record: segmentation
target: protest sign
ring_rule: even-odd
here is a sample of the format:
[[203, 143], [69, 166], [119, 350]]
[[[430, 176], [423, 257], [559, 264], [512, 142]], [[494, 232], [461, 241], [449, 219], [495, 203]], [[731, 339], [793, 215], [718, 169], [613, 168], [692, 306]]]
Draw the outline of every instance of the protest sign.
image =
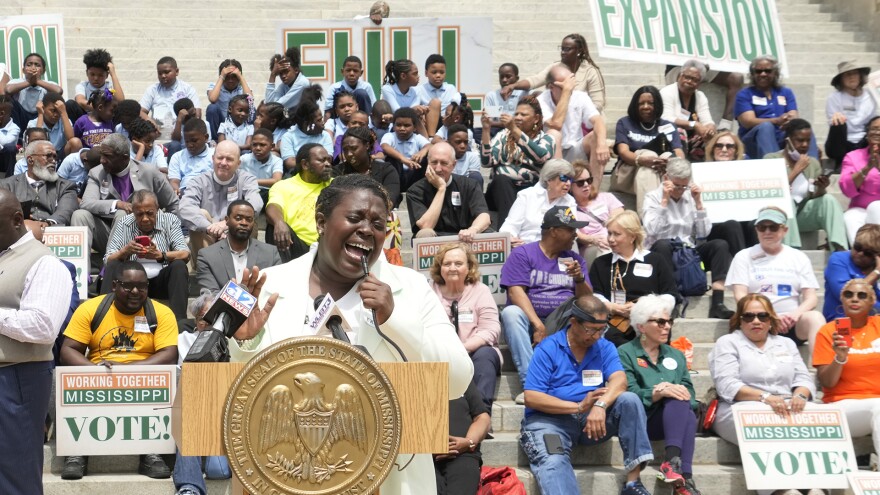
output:
[[90, 251], [88, 246], [87, 227], [72, 227], [50, 226], [43, 232], [43, 243], [50, 248], [57, 257], [73, 264], [76, 269], [76, 280], [78, 293], [81, 301], [88, 299]]
[[787, 168], [783, 158], [779, 159], [692, 163], [693, 182], [701, 186], [703, 203], [712, 222], [717, 224], [728, 220], [745, 221], [754, 220], [761, 208], [769, 206], [779, 207], [791, 218], [793, 214], [792, 202], [787, 174]]
[[66, 86], [66, 70], [64, 50], [64, 35], [62, 14], [41, 14], [39, 15], [7, 16], [0, 16], [0, 64], [5, 64], [12, 79], [22, 78], [21, 72], [26, 56], [31, 53], [38, 53], [43, 56], [46, 61], [45, 79], [61, 86]]
[[758, 56], [768, 54], [775, 56], [781, 63], [782, 75], [788, 75], [783, 39], [775, 0], [661, 0], [657, 1], [633, 0], [590, 0], [590, 4], [600, 57], [661, 64], [681, 65], [689, 59], [696, 59], [710, 64], [712, 69], [731, 72], [747, 72], [750, 61]]
[[749, 490], [770, 490], [796, 488], [816, 488], [835, 489], [848, 487], [847, 473], [857, 469], [855, 456], [845, 414], [831, 405], [810, 404], [806, 410], [786, 418], [776, 414], [770, 406], [753, 402], [734, 404], [733, 411], [743, 468]]
[[849, 472], [848, 475], [849, 482], [854, 495], [880, 495], [880, 472], [870, 471], [857, 471], [853, 472]]
[[414, 60], [421, 74], [424, 61], [430, 54], [442, 54], [446, 60], [446, 82], [456, 86], [459, 92], [466, 93], [474, 111], [481, 111], [483, 95], [493, 89], [492, 60], [492, 19], [488, 17], [445, 17], [441, 18], [385, 18], [379, 27], [367, 19], [339, 20], [290, 20], [277, 23], [278, 51], [282, 54], [289, 46], [300, 46], [302, 58], [302, 73], [313, 82], [326, 87], [342, 79], [341, 71], [344, 59], [350, 55], [358, 56], [363, 64], [363, 79], [371, 84], [379, 99], [386, 63], [391, 60], [406, 59]]
[[[500, 287], [501, 268], [508, 257], [511, 249], [510, 242], [511, 237], [509, 233], [485, 233], [476, 235], [470, 246], [478, 262], [482, 282], [489, 287], [497, 304], [504, 304], [506, 300], [505, 291]], [[434, 256], [444, 244], [459, 242], [457, 236], [444, 236], [421, 239], [413, 239], [413, 268], [423, 274], [430, 279], [430, 269], [434, 262]]]
[[171, 407], [176, 390], [176, 365], [120, 365], [111, 369], [103, 366], [77, 366], [56, 368], [56, 431], [58, 455], [116, 455], [175, 452], [175, 444], [171, 434]]

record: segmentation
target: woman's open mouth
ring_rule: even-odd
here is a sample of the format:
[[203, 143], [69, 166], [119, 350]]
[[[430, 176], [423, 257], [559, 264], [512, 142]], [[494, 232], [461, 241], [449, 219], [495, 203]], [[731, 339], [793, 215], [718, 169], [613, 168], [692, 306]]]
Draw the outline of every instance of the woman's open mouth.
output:
[[360, 261], [365, 255], [368, 259], [373, 249], [374, 248], [361, 243], [356, 243], [348, 242], [344, 244], [344, 251], [351, 257], [359, 261]]

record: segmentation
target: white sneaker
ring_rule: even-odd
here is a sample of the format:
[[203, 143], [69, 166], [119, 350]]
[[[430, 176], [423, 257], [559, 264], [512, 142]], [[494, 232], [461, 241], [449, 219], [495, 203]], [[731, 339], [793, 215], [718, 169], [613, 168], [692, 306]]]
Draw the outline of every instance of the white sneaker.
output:
[[520, 405], [524, 405], [524, 392], [522, 392], [515, 397], [515, 403]]

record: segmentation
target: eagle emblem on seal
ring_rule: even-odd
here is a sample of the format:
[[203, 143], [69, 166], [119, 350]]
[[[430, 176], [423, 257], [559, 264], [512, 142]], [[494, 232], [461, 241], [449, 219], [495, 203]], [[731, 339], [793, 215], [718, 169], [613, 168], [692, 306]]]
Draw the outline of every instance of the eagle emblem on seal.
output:
[[[302, 395], [302, 399], [296, 403], [290, 388], [283, 384], [273, 387], [263, 405], [258, 444], [258, 453], [267, 454], [268, 461], [266, 466], [285, 479], [295, 478], [313, 483], [320, 483], [329, 479], [337, 472], [351, 472], [347, 454], [335, 459], [330, 455], [333, 445], [344, 439], [364, 453], [367, 449], [367, 436], [363, 404], [353, 386], [346, 384], [337, 385], [332, 402], [326, 402], [324, 392], [325, 385], [315, 373], [308, 372], [294, 375], [293, 383]], [[293, 445], [294, 449], [284, 449], [284, 453], [293, 453], [293, 457], [287, 458], [277, 449], [274, 455], [268, 453], [280, 444]]]

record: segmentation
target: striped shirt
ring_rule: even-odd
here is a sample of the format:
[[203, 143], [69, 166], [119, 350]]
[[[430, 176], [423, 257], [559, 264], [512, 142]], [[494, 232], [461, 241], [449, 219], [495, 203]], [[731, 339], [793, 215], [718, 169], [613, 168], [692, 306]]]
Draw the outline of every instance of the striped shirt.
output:
[[[179, 218], [174, 214], [158, 211], [156, 220], [156, 224], [152, 232], [148, 235], [159, 251], [163, 252], [176, 251], [190, 251], [183, 236]], [[134, 214], [126, 214], [111, 232], [104, 258], [105, 264], [109, 256], [120, 250], [137, 236], [146, 234], [141, 233], [136, 224]], [[136, 255], [132, 255], [127, 259], [135, 261], [144, 261], [138, 259]], [[167, 266], [167, 260], [163, 265]]]
[[504, 129], [493, 138], [491, 144], [483, 144], [481, 148], [481, 162], [484, 167], [490, 167], [494, 169], [494, 174], [504, 175], [516, 181], [525, 181], [531, 184], [537, 183], [539, 177], [540, 169], [546, 161], [552, 158], [555, 151], [556, 143], [553, 137], [540, 130], [535, 139], [531, 139], [523, 131], [511, 154], [508, 145], [509, 130]]

